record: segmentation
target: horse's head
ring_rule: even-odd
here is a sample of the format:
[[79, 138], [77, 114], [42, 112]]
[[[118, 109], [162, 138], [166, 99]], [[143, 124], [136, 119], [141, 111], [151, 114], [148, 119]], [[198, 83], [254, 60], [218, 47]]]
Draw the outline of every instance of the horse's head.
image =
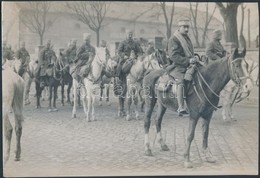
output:
[[109, 73], [113, 73], [116, 69], [118, 62], [118, 61], [113, 58], [109, 57], [107, 60], [106, 71], [111, 72]]
[[161, 68], [159, 63], [158, 61], [155, 53], [153, 53], [149, 55], [144, 58], [143, 62], [145, 70], [154, 70], [159, 69]]
[[249, 93], [252, 89], [253, 87], [253, 83], [250, 76], [249, 70], [249, 66], [245, 59], [246, 49], [242, 49], [244, 50], [240, 53], [239, 54], [237, 47], [231, 55], [229, 61], [229, 70], [231, 79], [235, 82], [237, 86], [242, 87], [243, 92]]
[[22, 67], [22, 64], [20, 60], [15, 57], [11, 60], [6, 60], [5, 64], [3, 66], [4, 69], [10, 69], [17, 73], [19, 72]]
[[[94, 57], [94, 61], [98, 62], [101, 66], [102, 64], [102, 67], [105, 67], [107, 62], [106, 55], [106, 48], [102, 47], [97, 47], [96, 49], [96, 53]], [[91, 53], [90, 56], [91, 58]]]
[[166, 52], [164, 50], [156, 49], [155, 53], [154, 54], [160, 66], [164, 66], [169, 63], [168, 62], [168, 61]]

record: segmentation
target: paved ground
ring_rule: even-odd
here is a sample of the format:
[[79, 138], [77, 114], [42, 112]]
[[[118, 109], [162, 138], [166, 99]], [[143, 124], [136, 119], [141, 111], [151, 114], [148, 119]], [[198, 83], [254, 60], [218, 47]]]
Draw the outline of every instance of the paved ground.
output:
[[34, 103], [25, 107], [25, 112], [26, 119], [23, 126], [22, 147], [22, 157], [20, 162], [13, 161], [14, 156], [13, 151], [15, 139], [13, 134], [11, 159], [4, 168], [4, 176], [21, 176], [25, 177], [32, 176], [76, 176], [111, 175], [174, 175], [183, 174], [187, 175], [206, 174], [257, 174], [258, 166], [258, 137], [259, 133], [258, 120], [259, 115], [257, 102], [249, 104], [249, 100], [235, 106], [234, 110], [237, 121], [228, 124], [223, 122], [220, 117], [220, 111], [218, 111], [210, 126], [209, 145], [212, 154], [217, 158], [217, 162], [213, 164], [204, 162], [201, 152], [202, 138], [200, 123], [197, 126], [196, 134], [191, 150], [191, 159], [194, 164], [194, 168], [190, 169], [185, 169], [183, 165], [183, 153], [185, 146], [185, 141], [188, 125], [188, 118], [178, 118], [175, 113], [167, 110], [163, 123], [163, 134], [170, 149], [168, 152], [161, 152], [159, 145], [155, 140], [155, 128], [153, 123], [150, 133], [151, 144], [154, 157], [148, 157], [144, 155], [144, 137], [143, 120], [137, 121], [135, 120], [127, 121], [117, 118], [117, 106], [116, 101], [114, 98], [111, 106], [97, 106], [96, 110], [98, 121], [88, 123], [84, 118], [83, 110], [81, 107], [78, 112], [78, 118], [74, 119], [71, 118], [71, 107], [67, 105], [59, 108], [59, 112], [48, 113], [46, 101], [42, 103], [43, 108], [38, 110], [34, 109]]

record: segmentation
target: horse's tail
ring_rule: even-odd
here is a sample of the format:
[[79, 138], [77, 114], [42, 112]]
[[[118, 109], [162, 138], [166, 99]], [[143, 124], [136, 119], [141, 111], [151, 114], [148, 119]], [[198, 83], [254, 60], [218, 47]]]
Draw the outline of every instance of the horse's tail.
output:
[[144, 94], [145, 98], [153, 98], [157, 97], [155, 95], [155, 85], [160, 76], [164, 74], [162, 73], [165, 73], [165, 70], [163, 69], [158, 69], [160, 70], [155, 70], [151, 72], [147, 75], [144, 77], [143, 82], [143, 89], [145, 93]]
[[14, 99], [13, 97], [12, 107], [14, 111], [15, 116], [18, 120], [23, 121], [24, 118], [23, 113], [23, 109], [24, 95], [24, 91], [25, 87], [24, 80], [22, 78], [18, 78], [18, 82], [15, 84]]

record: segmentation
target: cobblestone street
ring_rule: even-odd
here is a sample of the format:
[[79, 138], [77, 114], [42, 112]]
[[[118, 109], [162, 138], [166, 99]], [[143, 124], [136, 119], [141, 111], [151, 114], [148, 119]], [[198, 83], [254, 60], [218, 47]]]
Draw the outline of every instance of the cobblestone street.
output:
[[[59, 106], [59, 111], [50, 113], [47, 110], [47, 101], [42, 101], [42, 109], [34, 109], [34, 102], [30, 105], [25, 107], [25, 113], [26, 119], [23, 125], [22, 146], [21, 162], [14, 162], [15, 134], [13, 135], [10, 160], [4, 168], [4, 176], [21, 176], [25, 177], [32, 176], [89, 176], [98, 175], [102, 176], [121, 175], [165, 175], [230, 174], [257, 174], [258, 166], [258, 137], [259, 133], [258, 121], [259, 113], [257, 104], [250, 105], [245, 102], [235, 106], [234, 111], [237, 121], [230, 123], [224, 123], [220, 116], [221, 110], [217, 112], [210, 125], [209, 147], [213, 155], [217, 158], [217, 162], [212, 164], [204, 162], [201, 152], [202, 140], [201, 123], [198, 123], [194, 140], [191, 147], [191, 159], [195, 166], [190, 169], [185, 169], [183, 165], [184, 160], [183, 155], [185, 145], [188, 126], [188, 118], [180, 118], [173, 112], [167, 109], [162, 125], [162, 132], [170, 151], [166, 152], [161, 151], [159, 145], [156, 141], [156, 133], [153, 121], [150, 131], [150, 135], [153, 157], [148, 157], [144, 155], [144, 138], [143, 119], [138, 121], [134, 120], [128, 121], [117, 117], [117, 103], [115, 99], [112, 99], [112, 106], [96, 106], [96, 117], [99, 121], [91, 122], [86, 122], [84, 115], [83, 108], [78, 109], [78, 118], [72, 119], [71, 116], [72, 106], [66, 105], [63, 107]], [[32, 95], [30, 100], [35, 100]], [[60, 99], [58, 103], [60, 106]]]

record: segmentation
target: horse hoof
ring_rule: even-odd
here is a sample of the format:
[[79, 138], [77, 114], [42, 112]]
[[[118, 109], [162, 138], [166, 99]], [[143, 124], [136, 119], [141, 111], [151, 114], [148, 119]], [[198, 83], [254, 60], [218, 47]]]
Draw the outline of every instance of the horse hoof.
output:
[[74, 114], [73, 113], [72, 118], [76, 118], [76, 114]]
[[127, 121], [130, 121], [131, 120], [131, 116], [129, 115], [127, 115], [126, 118]]
[[52, 109], [48, 109], [48, 112], [52, 112]]
[[31, 102], [30, 101], [26, 101], [25, 104], [25, 105], [29, 105]]
[[109, 106], [112, 104], [109, 102], [107, 102], [106, 105]]
[[151, 149], [147, 149], [146, 151], [145, 149], [145, 155], [148, 156], [153, 156], [152, 151], [151, 153]]
[[87, 122], [91, 122], [91, 120], [89, 119], [87, 119]]
[[52, 111], [55, 112], [59, 110], [57, 108], [53, 108]]
[[20, 161], [20, 158], [15, 158], [14, 161]]
[[189, 161], [185, 161], [184, 163], [184, 167], [187, 168], [193, 168], [193, 166], [191, 162]]
[[102, 102], [98, 102], [100, 103], [97, 105], [102, 106]]
[[35, 109], [40, 109], [42, 107], [40, 106], [35, 106]]
[[170, 150], [166, 144], [165, 144], [161, 146], [161, 150], [164, 151], [169, 151]]
[[64, 106], [64, 103], [62, 103], [61, 106]]
[[216, 159], [213, 157], [206, 157], [206, 162], [211, 163], [216, 163]]

